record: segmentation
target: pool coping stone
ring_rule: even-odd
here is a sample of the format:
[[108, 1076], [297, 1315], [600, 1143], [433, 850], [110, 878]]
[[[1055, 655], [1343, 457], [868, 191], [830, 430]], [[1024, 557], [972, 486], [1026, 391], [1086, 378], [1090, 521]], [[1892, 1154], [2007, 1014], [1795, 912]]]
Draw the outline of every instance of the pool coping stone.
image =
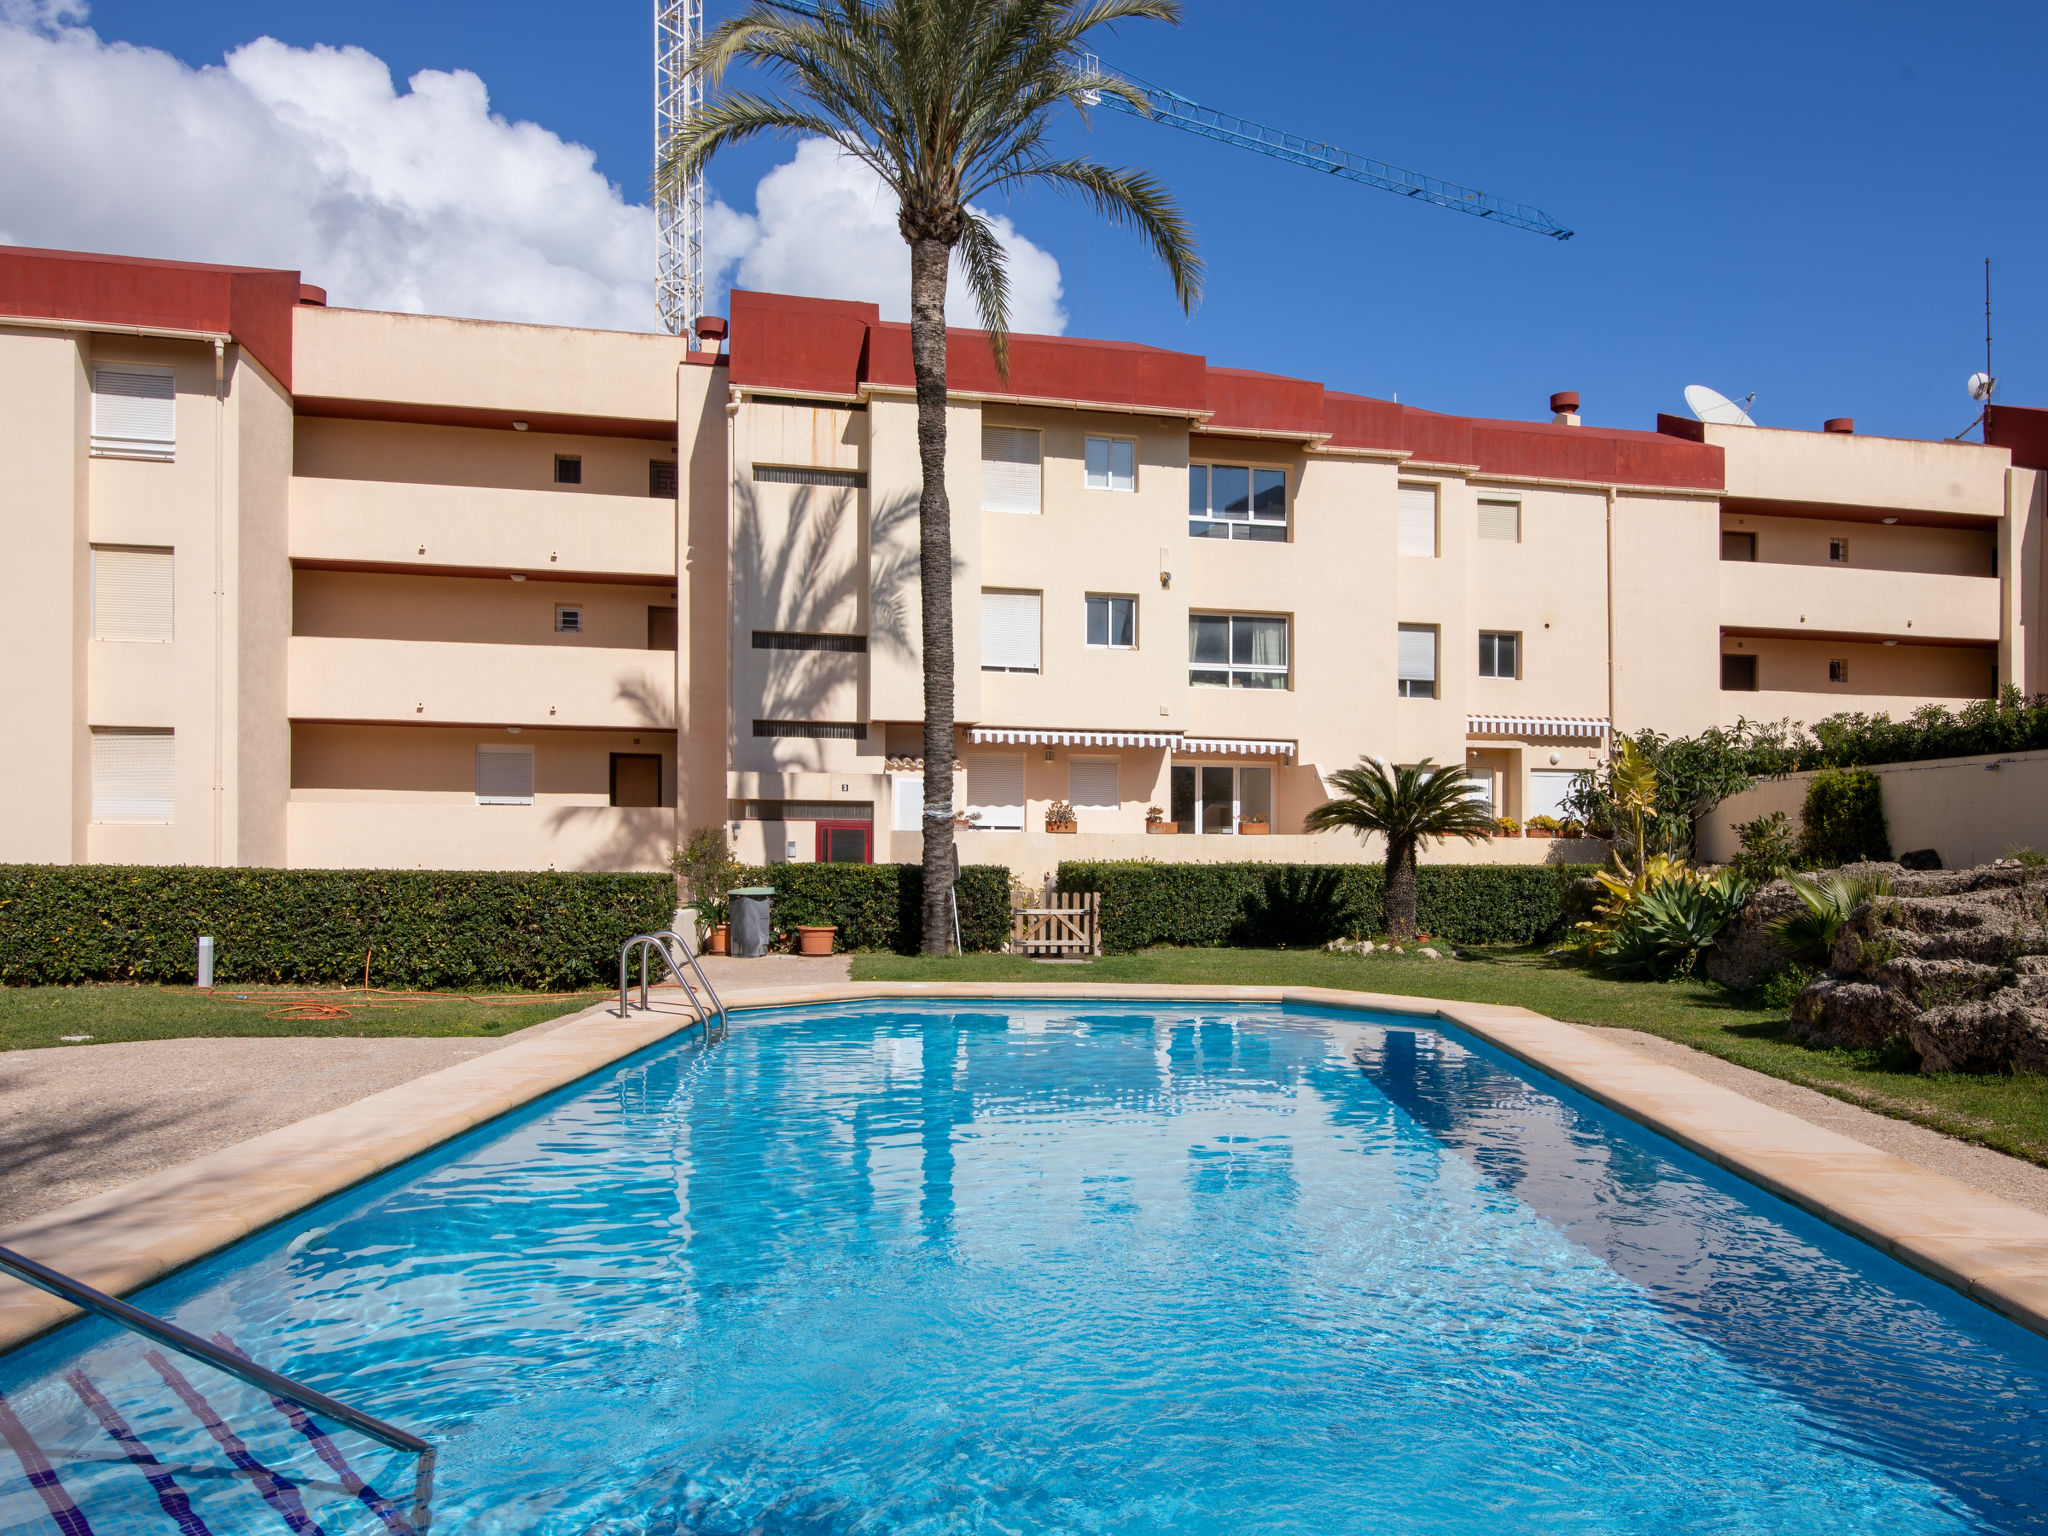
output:
[[[865, 982], [754, 989], [727, 1005], [733, 1015], [806, 1005], [881, 1000], [1243, 1002], [1401, 1014], [1442, 1021], [2034, 1331], [2048, 1337], [2048, 1217], [1629, 1050], [1595, 1031], [1515, 1007], [1312, 987], [1067, 983]], [[0, 1243], [113, 1295], [132, 1293], [249, 1235], [697, 1024], [675, 993], [657, 988], [654, 1008], [621, 1020], [610, 1002], [593, 1005], [546, 1032], [24, 1221], [0, 1233]], [[0, 1278], [0, 1353], [17, 1347], [77, 1317], [72, 1306], [22, 1283]]]

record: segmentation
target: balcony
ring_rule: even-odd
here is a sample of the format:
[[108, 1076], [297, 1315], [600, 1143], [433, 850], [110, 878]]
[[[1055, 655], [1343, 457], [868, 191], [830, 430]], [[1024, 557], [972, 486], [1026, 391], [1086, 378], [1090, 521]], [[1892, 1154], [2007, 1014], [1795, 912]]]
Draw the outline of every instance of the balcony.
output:
[[290, 490], [289, 553], [293, 562], [431, 570], [474, 569], [564, 576], [617, 575], [672, 580], [676, 569], [675, 502], [669, 499], [540, 490], [513, 490], [417, 483], [293, 477]]
[[673, 729], [676, 652], [574, 646], [507, 645], [297, 636], [290, 641], [289, 713], [294, 720], [404, 723], [522, 725], [611, 729]]
[[1720, 622], [1724, 630], [1760, 635], [1873, 638], [1994, 644], [2000, 639], [2000, 581], [1994, 577], [1942, 575], [1842, 567], [1726, 561], [1720, 564]]
[[556, 803], [562, 797], [546, 797], [533, 806], [478, 806], [470, 796], [424, 796], [406, 799], [313, 797], [295, 793], [287, 808], [287, 866], [293, 868], [425, 868], [475, 870], [641, 870], [662, 868], [675, 842], [676, 811], [671, 807], [635, 808]]

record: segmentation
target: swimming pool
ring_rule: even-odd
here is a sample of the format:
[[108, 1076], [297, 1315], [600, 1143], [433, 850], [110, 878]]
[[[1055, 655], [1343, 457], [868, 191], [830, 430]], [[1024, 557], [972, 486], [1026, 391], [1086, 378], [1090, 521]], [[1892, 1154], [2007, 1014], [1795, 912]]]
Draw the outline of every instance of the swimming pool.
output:
[[[739, 1017], [725, 1042], [658, 1046], [230, 1249], [135, 1298], [198, 1333], [224, 1332], [263, 1361], [440, 1442], [437, 1531], [588, 1536], [809, 1532], [1929, 1532], [2048, 1529], [2048, 1343], [1448, 1029], [1393, 1015], [1203, 1004], [842, 1005]], [[285, 1528], [168, 1394], [136, 1346], [91, 1323], [0, 1359], [0, 1387], [103, 1530], [175, 1530], [63, 1379], [80, 1367], [168, 1463], [214, 1532]], [[258, 1454], [299, 1471], [309, 1512], [329, 1533], [386, 1528], [284, 1433]], [[231, 1423], [261, 1420], [261, 1398], [215, 1379], [205, 1391]], [[11, 1460], [0, 1528], [39, 1529]], [[390, 1463], [350, 1446], [355, 1463], [396, 1494]]]

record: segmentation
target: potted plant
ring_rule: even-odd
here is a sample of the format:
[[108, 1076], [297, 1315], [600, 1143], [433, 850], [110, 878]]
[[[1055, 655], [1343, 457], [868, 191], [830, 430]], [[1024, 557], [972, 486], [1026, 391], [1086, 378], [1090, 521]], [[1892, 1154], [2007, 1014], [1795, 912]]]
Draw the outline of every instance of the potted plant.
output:
[[741, 882], [745, 870], [732, 855], [723, 826], [696, 828], [671, 856], [671, 867], [681, 887], [681, 894], [695, 910], [699, 944], [706, 953], [721, 954], [729, 953], [729, 904], [726, 894]]
[[1562, 823], [1555, 818], [1545, 815], [1530, 817], [1525, 826], [1523, 835], [1527, 838], [1548, 840], [1562, 834]]
[[1072, 834], [1078, 831], [1076, 815], [1071, 804], [1060, 799], [1048, 805], [1045, 814], [1045, 830], [1050, 833]]
[[1252, 814], [1241, 817], [1238, 822], [1238, 831], [1240, 835], [1270, 835], [1269, 817], [1262, 814]]
[[1520, 824], [1512, 817], [1502, 816], [1495, 819], [1494, 826], [1494, 835], [1504, 837], [1514, 837], [1519, 836], [1521, 831]]
[[1587, 834], [1583, 822], [1569, 817], [1561, 823], [1558, 836], [1564, 839], [1573, 840], [1582, 838]]
[[1177, 823], [1166, 820], [1162, 808], [1155, 805], [1147, 807], [1145, 829], [1148, 834], [1157, 835], [1175, 835], [1179, 830]]
[[837, 925], [799, 925], [795, 928], [798, 939], [797, 953], [802, 956], [822, 957], [832, 955]]
[[723, 896], [707, 896], [698, 897], [694, 905], [699, 926], [700, 942], [705, 954], [722, 955], [729, 953], [729, 901]]

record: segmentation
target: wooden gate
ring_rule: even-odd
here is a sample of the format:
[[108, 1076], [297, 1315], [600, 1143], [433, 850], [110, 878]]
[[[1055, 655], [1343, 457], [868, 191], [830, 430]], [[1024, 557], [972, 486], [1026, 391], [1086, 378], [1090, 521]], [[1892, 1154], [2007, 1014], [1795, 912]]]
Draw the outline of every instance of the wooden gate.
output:
[[1099, 893], [1062, 893], [1044, 892], [1041, 905], [1014, 909], [1010, 952], [1034, 956], [1082, 958], [1101, 955]]

